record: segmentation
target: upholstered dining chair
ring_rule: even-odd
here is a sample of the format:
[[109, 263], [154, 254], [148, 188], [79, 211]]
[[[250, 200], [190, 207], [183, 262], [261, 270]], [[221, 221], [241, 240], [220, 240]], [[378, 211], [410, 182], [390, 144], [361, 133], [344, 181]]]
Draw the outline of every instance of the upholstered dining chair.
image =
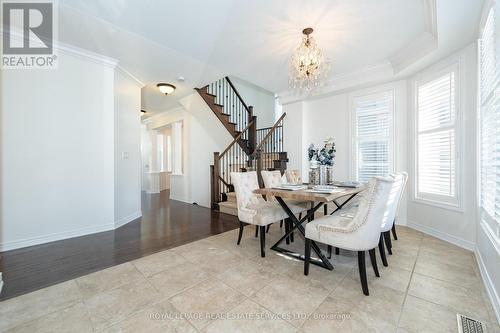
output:
[[[289, 183], [294, 184], [298, 184], [302, 183], [302, 179], [300, 170], [294, 169], [290, 170], [285, 170], [285, 176], [288, 184]], [[328, 206], [329, 205], [325, 204], [323, 206], [324, 211], [324, 215], [327, 215], [328, 213]]]
[[[259, 226], [260, 236], [261, 257], [265, 257], [265, 229], [267, 225], [288, 218], [287, 214], [278, 203], [267, 201], [260, 195], [253, 193], [253, 191], [259, 188], [257, 173], [253, 171], [251, 172], [231, 172], [231, 179], [234, 186], [236, 196], [239, 224], [239, 232], [237, 244], [239, 245], [241, 241], [244, 227], [247, 224]], [[291, 204], [287, 205], [293, 213], [300, 213], [303, 209], [303, 207]]]
[[402, 172], [400, 173], [392, 174], [389, 176], [394, 178], [394, 185], [393, 189], [394, 193], [392, 196], [394, 196], [396, 201], [391, 207], [386, 223], [382, 226], [380, 239], [379, 244], [379, 249], [383, 265], [388, 266], [387, 258], [386, 257], [384, 247], [384, 242], [386, 247], [389, 254], [392, 255], [391, 229], [395, 235], [395, 223], [397, 216], [398, 211], [404, 191], [408, 176], [406, 172]]
[[302, 183], [302, 179], [300, 170], [294, 169], [292, 170], [285, 170], [285, 176], [287, 183], [294, 184], [300, 184]]
[[375, 177], [368, 182], [367, 188], [365, 194], [361, 197], [358, 207], [353, 207], [345, 211], [339, 211], [333, 214], [319, 218], [307, 224], [305, 230], [306, 243], [305, 248], [304, 274], [308, 276], [310, 263], [311, 247], [311, 240], [340, 248], [358, 252], [358, 264], [359, 272], [363, 293], [368, 296], [369, 294], [366, 272], [365, 259], [365, 252], [368, 251], [376, 277], [380, 277], [376, 261], [375, 250], [380, 239], [382, 225], [388, 224], [389, 211], [396, 200], [394, 189], [395, 181], [393, 177]]
[[[261, 174], [264, 185], [267, 188], [271, 188], [276, 187], [282, 185], [283, 181], [281, 173], [279, 170], [274, 170], [272, 171], [261, 171]], [[286, 202], [302, 207], [305, 212], [308, 208], [309, 203], [297, 200], [286, 200]], [[286, 218], [285, 223], [285, 231], [287, 234], [292, 226], [290, 222]], [[272, 197], [266, 197], [266, 201], [276, 202], [276, 198]], [[289, 240], [293, 241], [293, 233], [291, 233], [291, 239]], [[301, 218], [301, 213], [299, 213], [299, 221]], [[283, 224], [280, 222], [280, 226]]]

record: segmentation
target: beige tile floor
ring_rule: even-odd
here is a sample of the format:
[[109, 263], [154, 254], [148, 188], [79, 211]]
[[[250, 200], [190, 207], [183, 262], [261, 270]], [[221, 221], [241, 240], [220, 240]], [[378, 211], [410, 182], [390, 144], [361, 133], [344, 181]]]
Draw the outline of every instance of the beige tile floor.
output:
[[[240, 246], [236, 246], [237, 230], [231, 231], [117, 266], [12, 299], [0, 303], [0, 332], [267, 332], [457, 332], [456, 312], [466, 314], [485, 322], [490, 332], [500, 332], [490, 304], [488, 300], [472, 253], [408, 228], [398, 227], [399, 240], [394, 242], [394, 255], [388, 257], [390, 267], [384, 268], [379, 261], [381, 277], [376, 278], [368, 266], [370, 297], [364, 296], [361, 291], [357, 269], [356, 254], [345, 251], [331, 259], [335, 270], [330, 272], [312, 265], [310, 276], [304, 277], [302, 263], [267, 250], [267, 258], [260, 258], [258, 239], [254, 238], [254, 227], [248, 227]], [[282, 233], [276, 224], [268, 235], [268, 244], [272, 244]], [[292, 247], [302, 250], [303, 242], [298, 236]]]

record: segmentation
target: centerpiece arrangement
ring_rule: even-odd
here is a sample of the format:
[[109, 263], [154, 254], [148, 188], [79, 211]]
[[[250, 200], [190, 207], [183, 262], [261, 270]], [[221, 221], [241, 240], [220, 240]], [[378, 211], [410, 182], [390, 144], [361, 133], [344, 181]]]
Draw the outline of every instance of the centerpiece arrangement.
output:
[[320, 149], [316, 148], [312, 142], [308, 148], [308, 156], [310, 164], [309, 179], [309, 183], [316, 185], [324, 185], [329, 184], [333, 182], [333, 166], [335, 162], [336, 151], [335, 144], [332, 138], [327, 138], [324, 142], [324, 147]]

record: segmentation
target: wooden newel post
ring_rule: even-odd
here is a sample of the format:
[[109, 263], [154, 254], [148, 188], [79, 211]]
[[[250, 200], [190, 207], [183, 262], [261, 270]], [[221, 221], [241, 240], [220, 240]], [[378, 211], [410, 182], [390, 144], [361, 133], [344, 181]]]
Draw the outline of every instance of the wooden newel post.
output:
[[249, 143], [250, 151], [252, 154], [257, 145], [257, 117], [253, 115], [253, 106], [249, 106], [248, 108], [249, 112], [249, 122], [253, 121], [253, 122], [249, 129], [248, 137]]
[[220, 173], [220, 159], [219, 157], [220, 153], [218, 152], [214, 152], [213, 177], [212, 175], [212, 194], [213, 200], [212, 204], [213, 206], [217, 205], [220, 201], [220, 189], [219, 185], [220, 185], [219, 179]]
[[261, 175], [262, 167], [261, 149], [258, 149], [256, 152], [255, 156], [256, 162], [256, 168], [259, 184], [260, 188], [264, 187], [263, 180]]

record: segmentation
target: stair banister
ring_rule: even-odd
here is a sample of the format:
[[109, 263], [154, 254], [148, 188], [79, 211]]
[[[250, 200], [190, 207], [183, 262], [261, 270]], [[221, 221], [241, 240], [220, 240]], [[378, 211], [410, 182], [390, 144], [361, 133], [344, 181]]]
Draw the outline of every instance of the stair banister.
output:
[[257, 151], [262, 149], [262, 147], [272, 135], [283, 119], [286, 115], [286, 113], [283, 113], [281, 116], [271, 128], [267, 134], [266, 134], [262, 140], [255, 149], [253, 154], [251, 155], [256, 155], [256, 153]]
[[254, 120], [252, 120], [247, 126], [244, 130], [239, 133], [228, 146], [219, 156], [219, 159], [223, 157], [231, 148], [241, 137], [254, 123]]
[[246, 104], [241, 96], [237, 90], [228, 76], [225, 77], [225, 78], [231, 87], [234, 91], [237, 96], [243, 105], [247, 112], [249, 112], [249, 108]]

